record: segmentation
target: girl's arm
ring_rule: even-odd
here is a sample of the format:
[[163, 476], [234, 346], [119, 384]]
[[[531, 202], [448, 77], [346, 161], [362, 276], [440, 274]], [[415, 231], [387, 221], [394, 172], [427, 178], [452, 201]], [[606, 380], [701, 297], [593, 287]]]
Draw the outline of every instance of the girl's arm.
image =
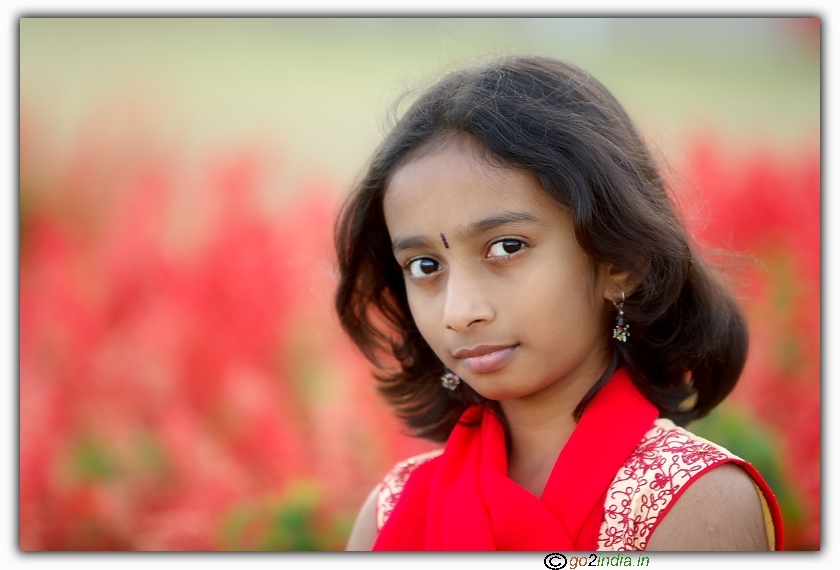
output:
[[761, 551], [769, 549], [764, 514], [757, 488], [748, 474], [736, 465], [728, 463], [712, 469], [692, 483], [676, 501], [654, 531], [645, 550], [678, 551]]
[[378, 484], [367, 498], [360, 511], [354, 524], [346, 549], [348, 551], [370, 551], [378, 535], [376, 524], [376, 502], [380, 486]]

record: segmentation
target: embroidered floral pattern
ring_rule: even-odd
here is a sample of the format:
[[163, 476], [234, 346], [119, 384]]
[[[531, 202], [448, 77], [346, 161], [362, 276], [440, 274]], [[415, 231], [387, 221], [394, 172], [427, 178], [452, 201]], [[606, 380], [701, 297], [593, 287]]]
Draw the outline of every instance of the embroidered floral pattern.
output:
[[666, 419], [658, 419], [613, 479], [606, 496], [604, 518], [599, 533], [598, 550], [644, 550], [651, 534], [661, 516], [690, 480], [711, 466], [737, 457], [718, 446], [694, 435]]
[[377, 497], [376, 511], [377, 525], [377, 530], [381, 530], [394, 508], [409, 477], [418, 466], [440, 455], [443, 450], [439, 449], [412, 457], [396, 464], [386, 476], [381, 484]]

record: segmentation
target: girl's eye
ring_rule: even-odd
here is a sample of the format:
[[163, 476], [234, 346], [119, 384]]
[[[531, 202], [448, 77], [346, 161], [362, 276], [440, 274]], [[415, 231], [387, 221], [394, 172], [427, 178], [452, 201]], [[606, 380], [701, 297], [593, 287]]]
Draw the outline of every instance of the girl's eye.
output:
[[419, 258], [408, 263], [407, 270], [413, 278], [422, 278], [432, 274], [439, 270], [440, 264], [435, 260], [428, 258]]
[[525, 245], [522, 241], [515, 239], [503, 239], [492, 244], [488, 253], [487, 257], [508, 257], [520, 251]]

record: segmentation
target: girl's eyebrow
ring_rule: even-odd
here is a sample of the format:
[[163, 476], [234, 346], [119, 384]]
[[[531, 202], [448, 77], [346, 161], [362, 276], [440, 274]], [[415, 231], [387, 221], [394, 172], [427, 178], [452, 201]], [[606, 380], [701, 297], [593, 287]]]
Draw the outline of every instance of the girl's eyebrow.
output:
[[393, 241], [392, 248], [393, 253], [396, 254], [400, 251], [410, 249], [427, 247], [431, 247], [431, 241], [421, 236], [413, 236], [411, 237], [399, 238]]
[[540, 222], [541, 220], [532, 214], [527, 212], [504, 211], [490, 217], [480, 220], [469, 225], [464, 232], [465, 237], [473, 237], [492, 229], [509, 224], [518, 224]]
[[[509, 224], [517, 224], [541, 222], [540, 218], [528, 212], [521, 212], [505, 211], [477, 221], [467, 226], [465, 230], [456, 232], [455, 235], [462, 235], [465, 237], [472, 237], [493, 229]], [[435, 240], [431, 240], [422, 236], [412, 236], [410, 237], [398, 238], [393, 241], [392, 245], [392, 249], [395, 254], [402, 250], [427, 247], [431, 247]]]

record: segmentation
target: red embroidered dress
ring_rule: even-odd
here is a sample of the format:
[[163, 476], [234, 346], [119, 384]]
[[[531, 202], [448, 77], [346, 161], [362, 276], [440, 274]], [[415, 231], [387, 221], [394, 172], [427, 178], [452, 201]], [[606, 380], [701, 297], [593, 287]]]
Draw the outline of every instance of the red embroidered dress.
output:
[[507, 463], [502, 426], [496, 417], [474, 406], [465, 412], [443, 449], [402, 461], [386, 476], [380, 488], [377, 503], [377, 527], [379, 531], [373, 550], [644, 550], [653, 531], [683, 491], [706, 470], [727, 462], [735, 462], [750, 474], [760, 492], [771, 550], [782, 546], [782, 526], [778, 506], [771, 490], [752, 466], [719, 446], [697, 437], [665, 419], [657, 419], [657, 409], [640, 394], [624, 371], [620, 369], [590, 404], [558, 458], [540, 499], [507, 478]]

